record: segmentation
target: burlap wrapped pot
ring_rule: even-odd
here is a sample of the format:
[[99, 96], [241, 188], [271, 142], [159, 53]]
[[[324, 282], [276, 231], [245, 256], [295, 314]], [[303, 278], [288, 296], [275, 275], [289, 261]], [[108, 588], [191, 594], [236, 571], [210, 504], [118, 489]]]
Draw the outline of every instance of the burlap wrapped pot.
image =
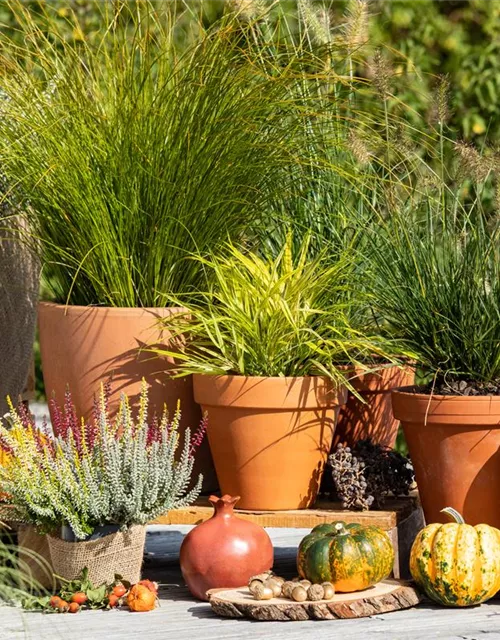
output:
[[51, 559], [54, 572], [57, 576], [69, 580], [76, 578], [84, 568], [88, 568], [90, 581], [96, 586], [113, 581], [115, 574], [121, 575], [123, 579], [133, 583], [137, 583], [140, 579], [145, 543], [146, 527], [142, 525], [135, 525], [126, 530], [114, 533], [95, 540], [79, 542], [67, 542], [58, 538], [48, 536]]

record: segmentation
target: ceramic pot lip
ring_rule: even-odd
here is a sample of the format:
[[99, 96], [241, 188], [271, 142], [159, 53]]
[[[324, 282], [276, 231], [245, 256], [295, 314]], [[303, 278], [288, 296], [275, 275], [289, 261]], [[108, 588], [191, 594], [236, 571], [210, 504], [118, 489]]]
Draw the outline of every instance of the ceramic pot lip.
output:
[[225, 379], [232, 380], [232, 379], [243, 382], [247, 380], [266, 383], [264, 381], [282, 381], [286, 383], [293, 383], [296, 381], [302, 381], [315, 380], [331, 382], [332, 389], [336, 384], [327, 376], [322, 375], [300, 376], [249, 376], [237, 374], [211, 374], [193, 373], [193, 379], [204, 379], [206, 380], [211, 379], [212, 381]]
[[395, 418], [400, 420], [406, 429], [408, 425], [421, 428], [426, 427], [441, 426], [471, 428], [500, 428], [500, 396], [449, 396], [418, 393], [419, 386], [413, 385], [392, 390], [391, 394], [393, 411]]
[[186, 307], [123, 307], [113, 306], [87, 305], [78, 305], [58, 303], [49, 301], [39, 300], [38, 305], [39, 310], [47, 310], [60, 311], [65, 310], [65, 315], [79, 315], [90, 312], [97, 314], [130, 315], [136, 315], [146, 312], [154, 314], [159, 314], [168, 315], [172, 313], [180, 313], [189, 311]]
[[418, 391], [418, 389], [422, 389], [422, 385], [411, 385], [392, 389], [392, 392], [395, 396], [408, 399], [411, 398], [421, 400], [423, 399], [434, 401], [450, 403], [455, 402], [469, 403], [472, 402], [486, 402], [495, 404], [499, 404], [498, 408], [500, 412], [500, 395], [491, 395], [467, 396], [458, 394], [456, 395], [445, 395], [425, 393]]
[[328, 376], [304, 376], [300, 377], [220, 375], [193, 374], [193, 380], [195, 400], [203, 406], [220, 406], [231, 408], [290, 410], [340, 406], [347, 402], [347, 391], [344, 385], [336, 385]]
[[359, 367], [355, 367], [355, 376], [349, 379], [352, 385], [358, 392], [370, 394], [386, 394], [395, 388], [399, 388], [402, 383], [413, 381], [414, 373], [414, 368], [408, 364], [404, 365], [400, 365], [389, 363], [375, 370], [366, 370]]

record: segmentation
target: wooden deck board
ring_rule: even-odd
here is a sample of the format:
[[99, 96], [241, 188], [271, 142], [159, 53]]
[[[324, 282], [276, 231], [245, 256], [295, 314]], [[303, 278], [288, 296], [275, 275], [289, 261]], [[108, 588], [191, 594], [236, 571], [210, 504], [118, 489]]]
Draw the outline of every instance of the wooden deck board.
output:
[[[192, 527], [186, 526], [150, 526], [148, 533], [145, 575], [161, 581], [163, 585], [160, 592], [161, 607], [154, 612], [141, 614], [124, 611], [100, 612], [86, 612], [76, 615], [46, 615], [25, 612], [7, 607], [0, 608], [0, 640], [32, 639], [37, 640], [54, 640], [66, 638], [73, 640], [121, 640], [125, 638], [155, 640], [170, 638], [174, 640], [192, 640], [197, 637], [206, 640], [247, 640], [260, 638], [278, 640], [301, 640], [305, 638], [355, 640], [365, 637], [375, 640], [426, 640], [437, 638], [472, 640], [490, 634], [490, 638], [500, 638], [500, 601], [496, 600], [481, 606], [465, 610], [448, 609], [426, 604], [410, 610], [381, 615], [372, 618], [355, 620], [288, 622], [254, 622], [243, 620], [219, 619], [212, 612], [209, 605], [192, 600], [182, 582], [178, 564], [178, 552], [183, 536]], [[293, 576], [296, 545], [307, 530], [269, 529], [276, 551], [276, 570]]]

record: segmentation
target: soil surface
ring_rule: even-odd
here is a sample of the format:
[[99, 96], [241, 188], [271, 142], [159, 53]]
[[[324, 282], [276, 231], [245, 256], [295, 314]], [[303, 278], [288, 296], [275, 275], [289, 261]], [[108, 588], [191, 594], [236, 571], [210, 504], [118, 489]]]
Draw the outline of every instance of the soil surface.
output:
[[432, 383], [419, 390], [420, 393], [426, 393], [435, 395], [454, 396], [500, 396], [500, 380], [493, 382], [469, 381], [461, 380], [459, 381], [441, 381], [433, 385]]

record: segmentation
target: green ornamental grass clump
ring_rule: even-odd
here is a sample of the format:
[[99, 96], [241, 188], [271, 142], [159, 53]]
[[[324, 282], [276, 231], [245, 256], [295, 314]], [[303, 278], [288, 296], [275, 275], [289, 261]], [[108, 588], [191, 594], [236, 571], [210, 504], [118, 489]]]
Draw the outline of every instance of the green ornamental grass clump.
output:
[[[32, 567], [38, 563], [40, 569], [48, 575], [51, 575], [47, 561], [34, 552], [27, 549], [23, 549], [23, 557], [20, 557], [18, 545], [0, 541], [0, 604], [18, 605], [22, 603], [33, 594], [43, 592], [42, 586], [32, 576]], [[0, 522], [2, 528], [7, 526]]]
[[25, 211], [32, 232], [27, 239], [42, 255], [48, 280], [57, 302], [83, 305], [136, 306], [164, 306], [170, 294], [184, 294], [197, 287], [204, 275], [202, 263], [188, 259], [194, 253], [205, 255], [216, 250], [230, 238], [236, 241], [252, 235], [253, 224], [260, 221], [264, 200], [283, 188], [284, 167], [298, 147], [293, 134], [297, 124], [289, 114], [285, 79], [270, 77], [240, 49], [241, 27], [228, 19], [212, 31], [201, 35], [192, 47], [178, 51], [171, 22], [160, 23], [154, 12], [142, 11], [134, 24], [133, 2], [128, 9], [134, 29], [119, 30], [112, 18], [98, 41], [69, 43], [55, 30], [48, 35], [36, 24], [28, 11], [18, 10], [18, 29], [27, 41], [26, 49], [0, 35], [2, 49], [0, 83], [0, 164], [10, 190]]
[[459, 189], [420, 197], [420, 204], [409, 202], [382, 225], [373, 241], [371, 281], [374, 305], [385, 319], [394, 338], [404, 348], [413, 354], [429, 387], [443, 393], [499, 394], [500, 390], [500, 228], [498, 217], [488, 219], [481, 209], [479, 196], [469, 207], [462, 204]]
[[145, 524], [167, 510], [192, 503], [200, 493], [202, 476], [193, 484], [191, 479], [195, 452], [203, 437], [205, 421], [193, 437], [187, 428], [182, 439], [179, 429], [181, 413], [179, 407], [171, 419], [165, 410], [161, 419], [148, 421], [148, 392], [144, 382], [137, 413], [134, 417], [127, 397], [123, 395], [116, 417], [112, 419], [108, 411], [106, 390], [102, 387], [94, 418], [88, 422], [78, 420], [68, 392], [63, 410], [53, 404], [53, 432], [47, 427], [40, 429], [35, 426], [33, 417], [21, 406], [17, 411], [12, 406], [8, 422], [0, 424], [0, 444], [11, 455], [8, 464], [0, 469], [0, 486], [25, 519], [43, 530], [57, 534], [62, 525], [70, 526], [77, 539], [84, 539], [99, 526], [115, 523], [125, 528], [134, 524]]
[[180, 375], [198, 373], [207, 375], [286, 376], [294, 377], [316, 375], [325, 375], [339, 382], [345, 382], [346, 372], [341, 366], [352, 362], [363, 355], [384, 354], [383, 345], [378, 337], [358, 332], [349, 324], [348, 313], [351, 303], [348, 293], [352, 262], [346, 251], [333, 265], [324, 254], [310, 259], [307, 237], [297, 252], [292, 251], [293, 241], [290, 236], [277, 256], [269, 258], [242, 251], [233, 245], [227, 245], [225, 256], [203, 260], [204, 267], [211, 271], [212, 286], [189, 304], [187, 313], [173, 315], [163, 321], [167, 329], [175, 336], [184, 336], [176, 356]]

